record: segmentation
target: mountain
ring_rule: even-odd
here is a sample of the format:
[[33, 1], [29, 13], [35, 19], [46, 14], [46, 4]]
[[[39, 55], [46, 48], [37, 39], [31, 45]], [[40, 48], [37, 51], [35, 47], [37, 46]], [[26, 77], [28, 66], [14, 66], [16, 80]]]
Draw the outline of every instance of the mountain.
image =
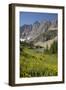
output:
[[20, 26], [20, 38], [25, 38], [29, 33], [32, 29], [32, 25], [28, 25], [24, 24], [21, 28]]
[[[46, 32], [47, 32], [48, 29], [50, 25], [50, 22], [48, 21], [45, 21], [41, 22], [39, 27], [36, 29], [37, 28], [32, 28], [32, 30], [29, 35], [28, 37], [30, 38], [28, 42], [34, 41], [34, 40], [42, 34]], [[33, 25], [33, 27], [34, 27], [34, 26]]]
[[21, 27], [20, 28], [20, 39], [21, 41], [25, 40], [29, 40], [30, 38], [31, 33], [34, 34], [38, 28], [39, 28], [40, 24], [37, 20], [36, 23], [35, 21], [33, 25], [26, 25], [26, 24]]
[[[38, 45], [43, 47], [44, 44], [44, 48], [47, 43], [50, 46], [52, 42], [56, 40], [57, 41], [57, 32], [58, 32], [58, 21], [57, 20], [53, 20], [53, 21], [47, 21], [45, 20], [46, 21], [38, 22], [37, 20], [33, 25], [23, 25], [22, 27], [20, 27], [20, 41], [25, 41], [29, 43], [32, 43], [36, 46]], [[50, 42], [51, 42], [51, 43]], [[49, 44], [50, 44], [50, 45]]]

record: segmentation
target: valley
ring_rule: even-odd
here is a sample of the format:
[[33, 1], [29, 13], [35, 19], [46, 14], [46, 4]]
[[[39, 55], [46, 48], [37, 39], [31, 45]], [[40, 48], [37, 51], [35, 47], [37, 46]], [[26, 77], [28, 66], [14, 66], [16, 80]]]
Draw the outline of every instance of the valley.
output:
[[26, 25], [26, 24], [21, 27], [20, 28], [20, 77], [37, 77], [46, 76], [44, 77], [49, 76], [57, 76], [58, 74], [58, 34], [57, 36], [58, 29], [57, 20], [53, 20], [55, 21], [44, 21], [40, 22], [36, 21], [33, 25]]

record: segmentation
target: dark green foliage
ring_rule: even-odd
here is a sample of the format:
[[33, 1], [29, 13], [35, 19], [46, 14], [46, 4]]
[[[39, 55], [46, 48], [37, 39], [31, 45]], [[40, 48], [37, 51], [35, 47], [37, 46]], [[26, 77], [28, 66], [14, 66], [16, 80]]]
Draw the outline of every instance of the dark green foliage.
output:
[[54, 41], [50, 48], [50, 53], [54, 53], [52, 54], [57, 53], [58, 46], [57, 41]]
[[57, 41], [54, 41], [50, 48], [48, 48], [48, 44], [46, 47], [44, 51], [44, 53], [49, 54], [57, 54], [58, 46], [58, 45]]
[[50, 50], [49, 52], [48, 44], [44, 50], [44, 53], [47, 54], [49, 54]]

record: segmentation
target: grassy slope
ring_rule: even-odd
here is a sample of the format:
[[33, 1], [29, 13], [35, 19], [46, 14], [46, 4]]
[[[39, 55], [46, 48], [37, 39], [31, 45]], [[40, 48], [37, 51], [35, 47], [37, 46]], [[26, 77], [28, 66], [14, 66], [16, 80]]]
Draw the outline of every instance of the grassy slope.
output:
[[56, 76], [58, 71], [57, 68], [57, 55], [55, 54], [51, 54], [51, 55], [38, 52], [37, 53], [34, 49], [30, 49], [26, 47], [25, 47], [21, 53], [20, 58], [20, 77], [32, 77], [36, 76], [34, 77], [41, 76]]

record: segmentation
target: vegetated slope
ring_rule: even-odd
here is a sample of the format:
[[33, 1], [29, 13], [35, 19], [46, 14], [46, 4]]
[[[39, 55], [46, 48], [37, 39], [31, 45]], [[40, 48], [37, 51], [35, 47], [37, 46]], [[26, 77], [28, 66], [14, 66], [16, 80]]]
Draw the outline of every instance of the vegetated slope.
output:
[[40, 46], [46, 48], [48, 45], [48, 50], [50, 48], [54, 41], [57, 41], [57, 36], [54, 38], [44, 42], [39, 41], [33, 45], [38, 46]]
[[35, 49], [29, 48], [28, 46], [24, 46], [24, 47], [20, 55], [20, 77], [34, 77], [49, 76], [57, 76], [58, 72], [58, 66], [57, 63], [58, 65], [57, 58], [57, 54], [47, 54], [35, 51], [37, 50]]

